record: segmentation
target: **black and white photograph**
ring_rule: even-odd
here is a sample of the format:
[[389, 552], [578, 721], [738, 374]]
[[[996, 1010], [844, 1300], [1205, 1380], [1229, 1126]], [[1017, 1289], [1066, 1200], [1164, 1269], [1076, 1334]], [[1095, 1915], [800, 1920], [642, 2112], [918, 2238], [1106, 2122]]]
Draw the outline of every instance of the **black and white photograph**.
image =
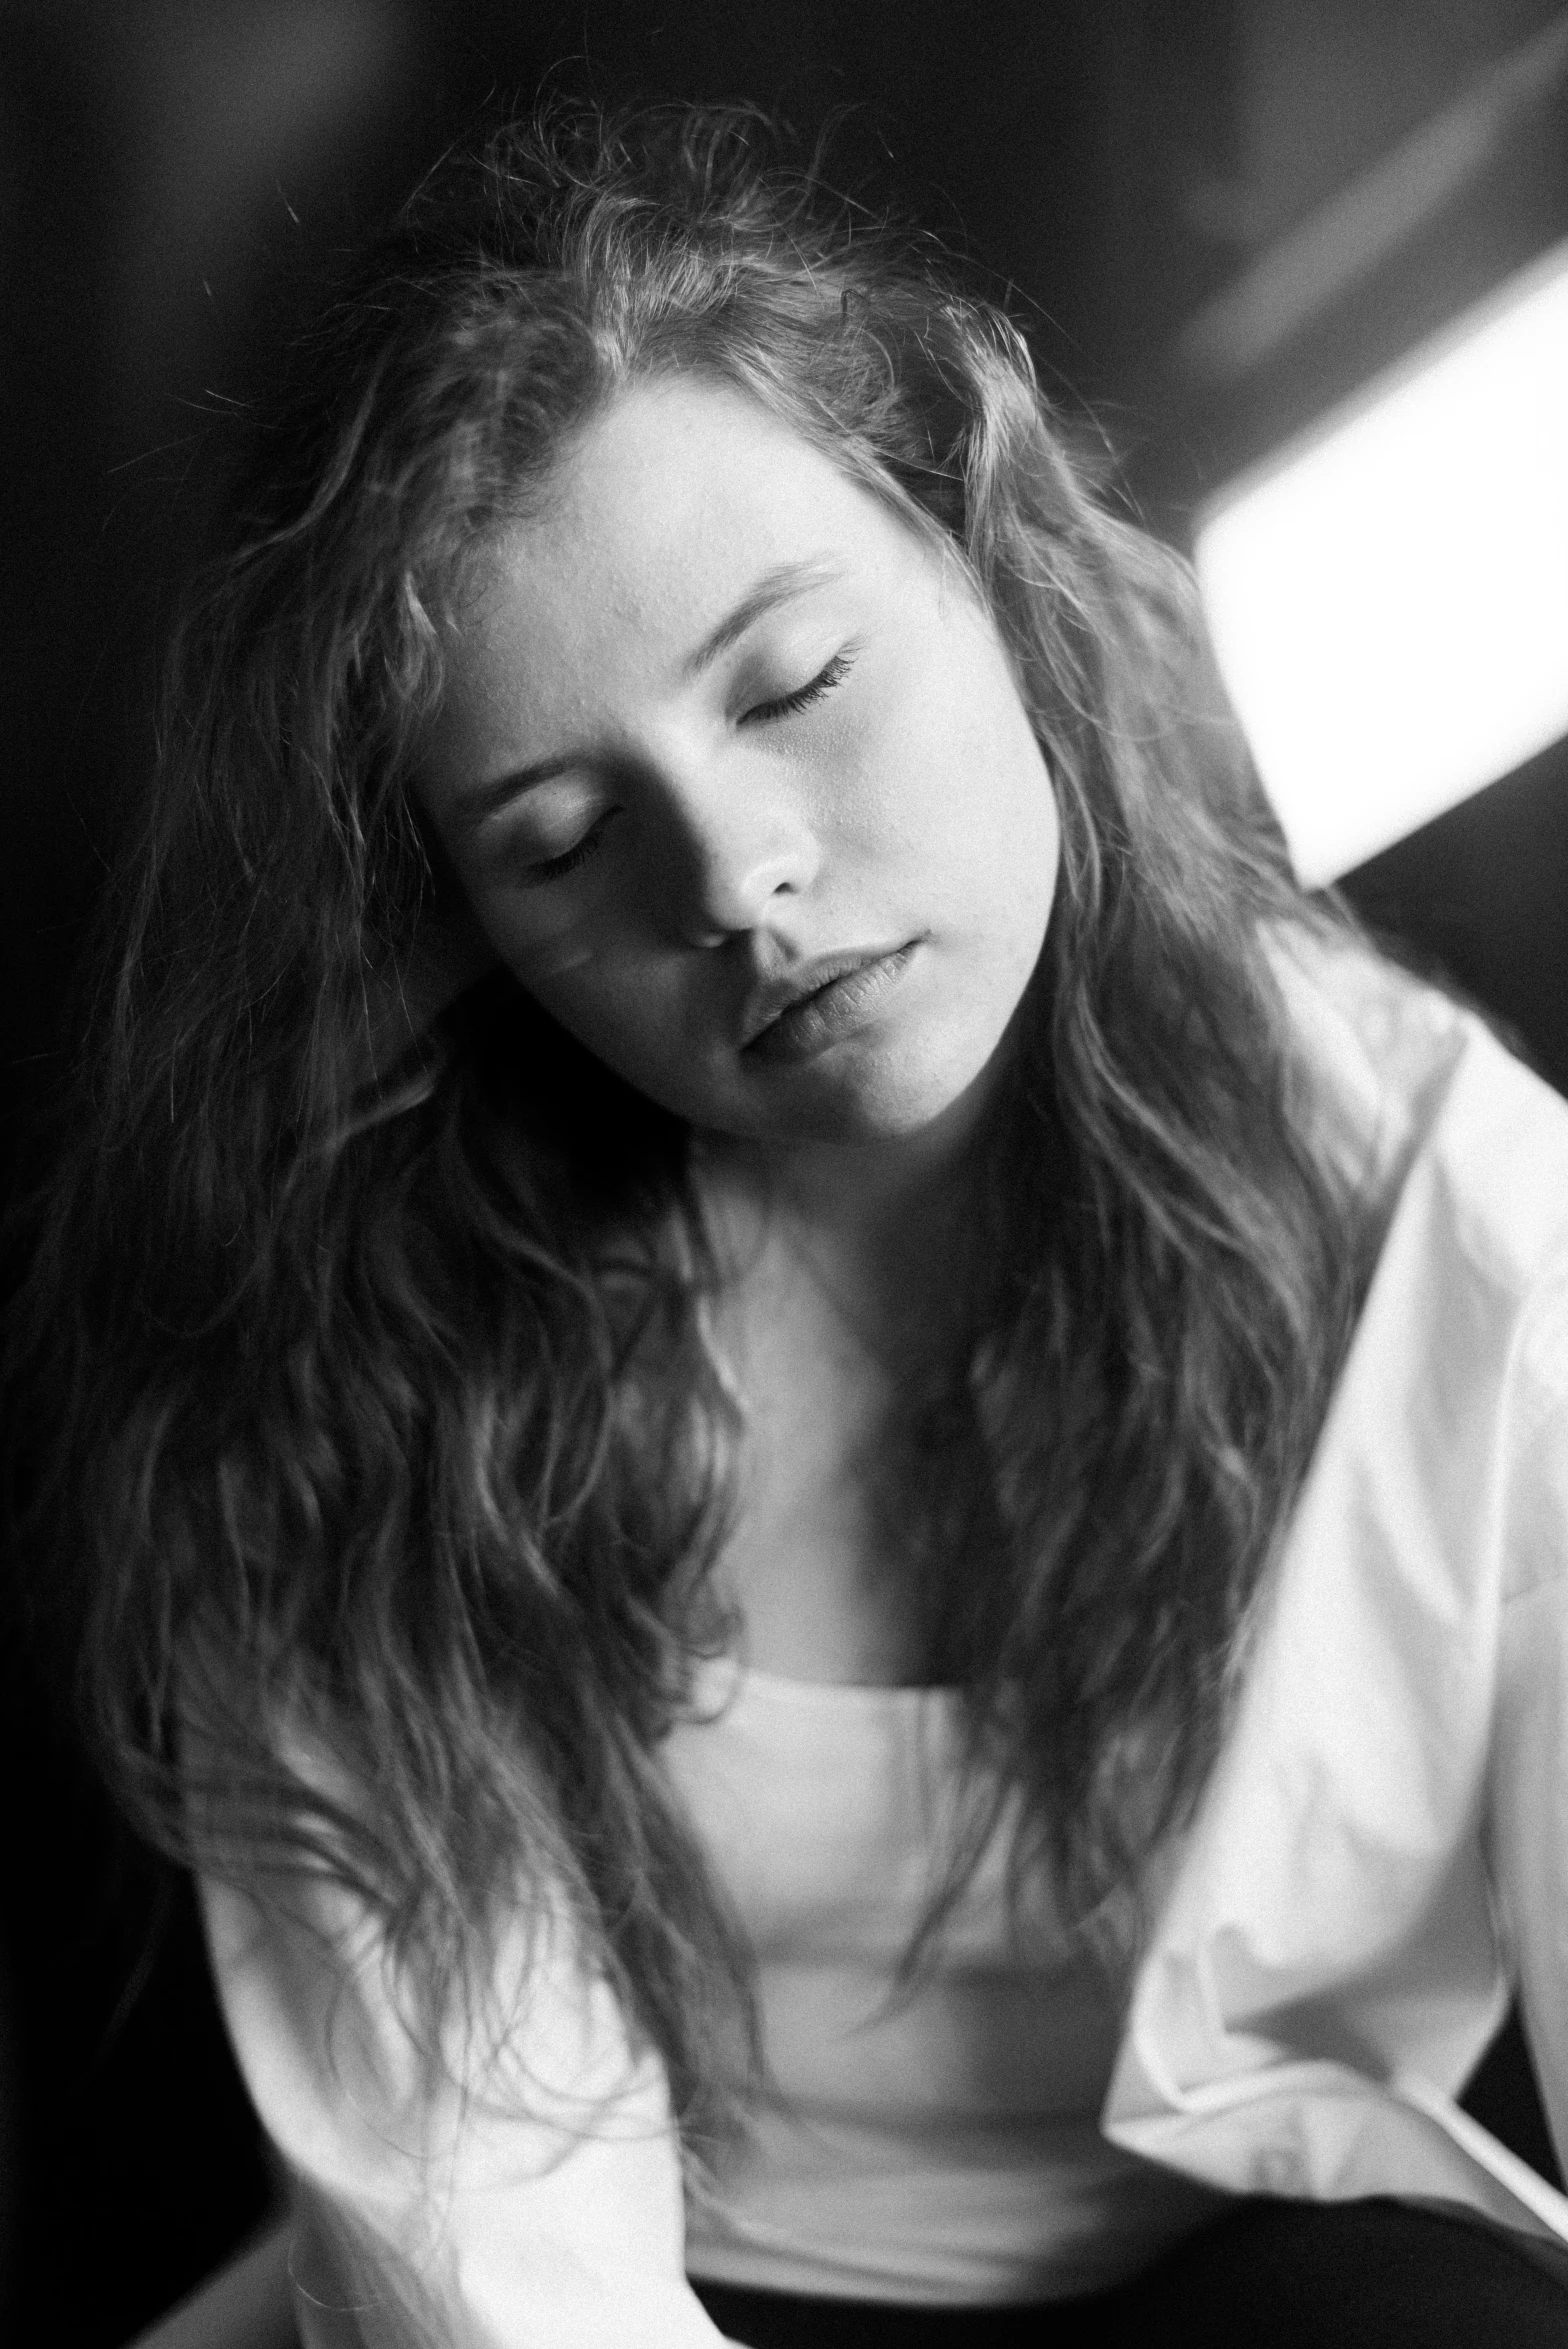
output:
[[1568, 2349], [1568, 9], [1534, 0], [0, 0], [4, 681], [0, 1026], [0, 2341], [58, 2349]]

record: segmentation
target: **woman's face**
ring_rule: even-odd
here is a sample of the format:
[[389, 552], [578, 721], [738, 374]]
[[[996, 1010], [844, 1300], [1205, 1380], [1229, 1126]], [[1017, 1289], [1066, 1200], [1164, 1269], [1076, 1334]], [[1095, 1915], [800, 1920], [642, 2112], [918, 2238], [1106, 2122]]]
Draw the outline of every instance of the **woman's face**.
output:
[[761, 1142], [873, 1142], [916, 1134], [975, 1105], [1042, 946], [1055, 882], [1059, 830], [1046, 768], [995, 629], [960, 571], [824, 457], [737, 391], [686, 379], [628, 390], [569, 446], [542, 512], [496, 538], [450, 651], [449, 684], [422, 761], [421, 791], [488, 939], [532, 995], [588, 1048], [638, 1088], [700, 1127]]

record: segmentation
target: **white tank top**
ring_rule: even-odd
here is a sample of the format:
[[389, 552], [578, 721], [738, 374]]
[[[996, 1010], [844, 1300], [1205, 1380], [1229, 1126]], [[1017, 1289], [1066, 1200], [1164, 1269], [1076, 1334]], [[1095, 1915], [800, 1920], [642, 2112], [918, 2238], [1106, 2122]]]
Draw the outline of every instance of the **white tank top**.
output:
[[669, 1742], [670, 1770], [755, 1948], [764, 2045], [778, 2093], [755, 2119], [746, 2150], [724, 2168], [716, 2200], [690, 2201], [686, 2261], [694, 2277], [765, 2289], [934, 2304], [1001, 2303], [1093, 2292], [1124, 2279], [1205, 2218], [1222, 2197], [1108, 2144], [1097, 2126], [1119, 2036], [1120, 1987], [1054, 1923], [1043, 1892], [1011, 1930], [1005, 1893], [1006, 1833], [995, 1838], [913, 1992], [894, 1998], [894, 1973], [930, 1893], [934, 1859], [959, 1780], [961, 1721], [952, 1691], [801, 1684], [724, 1662], [707, 1668], [697, 1693], [718, 1718], [678, 1729]]

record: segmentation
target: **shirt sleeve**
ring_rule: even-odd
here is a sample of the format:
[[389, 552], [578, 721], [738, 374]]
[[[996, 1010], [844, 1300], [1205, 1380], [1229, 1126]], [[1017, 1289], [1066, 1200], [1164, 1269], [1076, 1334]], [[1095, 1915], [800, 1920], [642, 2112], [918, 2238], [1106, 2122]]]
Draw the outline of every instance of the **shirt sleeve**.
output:
[[1561, 1299], [1546, 1329], [1527, 1333], [1518, 1372], [1521, 1394], [1502, 1493], [1507, 1577], [1503, 1599], [1488, 1836], [1502, 1924], [1516, 1968], [1519, 2004], [1559, 2162], [1568, 2176], [1568, 1299]]
[[199, 1887], [218, 1993], [243, 2077], [292, 2179], [295, 2225], [290, 2268], [304, 2349], [625, 2349], [708, 2349], [722, 2339], [683, 2276], [682, 2170], [663, 2069], [655, 2053], [634, 2050], [614, 1994], [575, 1963], [567, 1930], [530, 1934], [502, 2055], [466, 2079], [462, 2062], [430, 2063], [405, 2025], [385, 1948], [343, 1895], [327, 1885], [305, 1886], [286, 1921], [229, 1886], [207, 1881]]

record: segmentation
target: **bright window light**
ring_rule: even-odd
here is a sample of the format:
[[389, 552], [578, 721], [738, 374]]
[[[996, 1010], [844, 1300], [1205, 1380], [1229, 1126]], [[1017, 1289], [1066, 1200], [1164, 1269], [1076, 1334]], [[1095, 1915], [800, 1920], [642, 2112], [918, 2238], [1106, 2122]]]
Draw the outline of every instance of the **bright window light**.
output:
[[1194, 555], [1219, 662], [1305, 885], [1321, 886], [1568, 734], [1568, 244], [1555, 250], [1264, 466], [1229, 487], [1200, 518]]

